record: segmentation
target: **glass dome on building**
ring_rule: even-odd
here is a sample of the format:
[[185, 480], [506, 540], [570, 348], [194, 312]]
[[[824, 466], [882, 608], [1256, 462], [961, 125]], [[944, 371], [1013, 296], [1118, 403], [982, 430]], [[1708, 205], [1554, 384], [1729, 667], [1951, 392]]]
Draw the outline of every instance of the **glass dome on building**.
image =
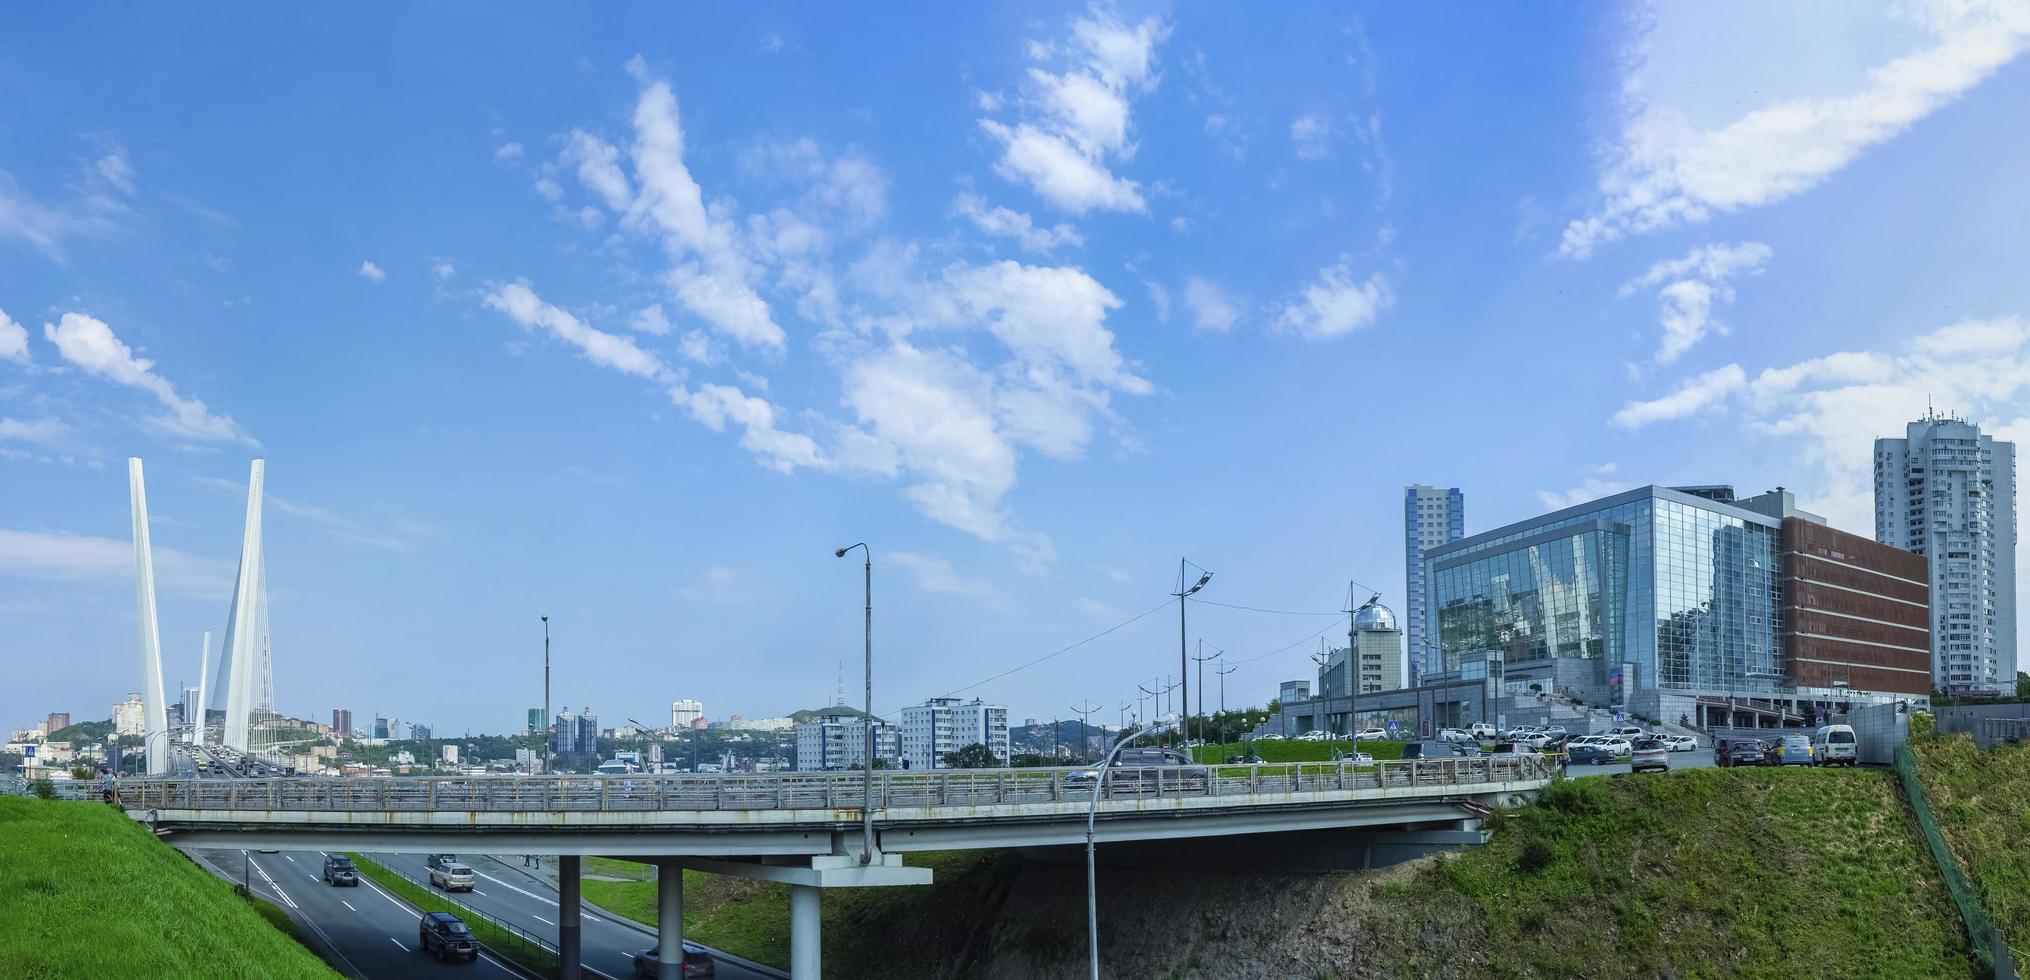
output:
[[1353, 627], [1355, 631], [1398, 631], [1397, 619], [1390, 609], [1374, 599], [1361, 606], [1354, 614]]

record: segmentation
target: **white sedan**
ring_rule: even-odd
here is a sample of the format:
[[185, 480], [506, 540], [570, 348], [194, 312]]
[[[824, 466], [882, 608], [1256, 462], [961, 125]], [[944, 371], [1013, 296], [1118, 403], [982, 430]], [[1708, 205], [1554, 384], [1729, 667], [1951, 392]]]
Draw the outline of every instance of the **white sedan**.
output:
[[1699, 748], [1699, 742], [1695, 737], [1684, 735], [1662, 735], [1657, 738], [1669, 752], [1693, 752]]

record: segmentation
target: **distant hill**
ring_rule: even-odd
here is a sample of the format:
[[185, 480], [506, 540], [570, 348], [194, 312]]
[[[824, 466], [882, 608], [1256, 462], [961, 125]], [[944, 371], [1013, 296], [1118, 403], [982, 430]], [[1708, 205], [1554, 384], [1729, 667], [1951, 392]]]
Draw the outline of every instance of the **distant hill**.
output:
[[[821, 715], [844, 715], [852, 717], [862, 717], [866, 712], [847, 706], [830, 706], [821, 708], [805, 709], [792, 712], [789, 716], [793, 721], [800, 724], [815, 721]], [[877, 715], [876, 721], [883, 721]]]
[[48, 741], [65, 741], [77, 743], [102, 742], [113, 732], [113, 722], [109, 719], [101, 721], [80, 722], [47, 735]]

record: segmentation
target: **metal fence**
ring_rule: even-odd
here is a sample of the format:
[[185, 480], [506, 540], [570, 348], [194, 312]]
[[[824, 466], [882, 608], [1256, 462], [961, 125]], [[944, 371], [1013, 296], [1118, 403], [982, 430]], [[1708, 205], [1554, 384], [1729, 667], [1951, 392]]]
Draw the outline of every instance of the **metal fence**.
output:
[[[121, 801], [129, 809], [468, 812], [842, 810], [864, 806], [862, 775], [856, 771], [776, 774], [589, 776], [476, 776], [405, 778], [145, 779], [124, 781]], [[1458, 787], [1549, 779], [1555, 770], [1555, 759], [1524, 754], [1414, 761], [1265, 764], [1243, 766], [1117, 767], [1109, 772], [1101, 799], [1232, 798], [1237, 802], [1266, 795], [1371, 789], [1427, 789], [1440, 796]], [[1090, 800], [1096, 771], [1089, 769], [876, 771], [872, 803], [876, 808], [967, 807]]]

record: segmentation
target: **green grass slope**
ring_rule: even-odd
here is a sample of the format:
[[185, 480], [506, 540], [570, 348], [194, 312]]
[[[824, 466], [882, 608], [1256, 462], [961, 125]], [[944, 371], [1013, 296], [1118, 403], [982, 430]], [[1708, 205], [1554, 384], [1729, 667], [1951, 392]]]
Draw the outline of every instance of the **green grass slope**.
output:
[[0, 938], [0, 978], [98, 977], [211, 978], [325, 978], [338, 976], [316, 956], [271, 924], [230, 886], [155, 839], [145, 829], [117, 811], [99, 804], [0, 797]]
[[1367, 919], [1383, 963], [1399, 975], [1502, 977], [1876, 977], [1949, 978], [1970, 976], [1973, 966], [1960, 924], [1889, 773], [1883, 770], [1691, 769], [1658, 776], [1590, 778], [1556, 783], [1533, 805], [1503, 816], [1488, 846], [1435, 863], [1412, 881], [1387, 887]]
[[2030, 940], [2030, 848], [2024, 845], [2030, 834], [2030, 745], [1980, 750], [1968, 734], [1915, 737], [1910, 744], [1919, 761], [1919, 775], [1941, 829], [1959, 861], [1962, 871], [2007, 939], [2020, 949]]

